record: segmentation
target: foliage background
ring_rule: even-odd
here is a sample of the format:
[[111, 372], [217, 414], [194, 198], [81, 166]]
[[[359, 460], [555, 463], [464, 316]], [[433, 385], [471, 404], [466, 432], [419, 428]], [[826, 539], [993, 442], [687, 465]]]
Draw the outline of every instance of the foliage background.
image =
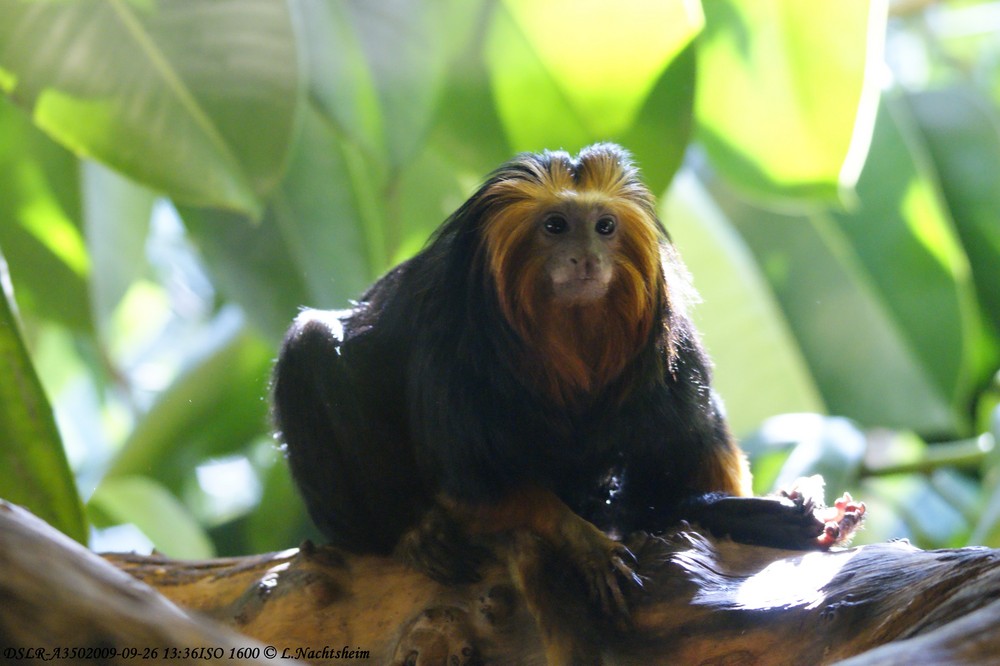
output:
[[633, 150], [703, 298], [694, 313], [717, 364], [717, 385], [753, 462], [761, 493], [804, 473], [823, 473], [832, 492], [848, 488], [872, 506], [865, 541], [907, 536], [924, 547], [1000, 543], [1000, 467], [992, 445], [999, 428], [997, 373], [1000, 336], [1000, 3], [993, 1], [620, 0], [213, 0], [0, 0], [0, 249], [6, 259], [0, 326], [0, 496], [19, 502], [95, 549], [150, 548], [185, 558], [280, 549], [313, 535], [267, 427], [267, 381], [281, 333], [300, 306], [343, 307], [387, 267], [413, 253], [487, 172], [519, 150], [577, 149], [596, 140], [616, 140]]

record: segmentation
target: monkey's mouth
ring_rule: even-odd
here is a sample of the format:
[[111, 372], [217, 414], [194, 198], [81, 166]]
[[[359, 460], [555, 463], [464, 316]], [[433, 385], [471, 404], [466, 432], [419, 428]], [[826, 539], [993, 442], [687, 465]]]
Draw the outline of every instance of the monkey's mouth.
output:
[[564, 280], [553, 282], [553, 295], [556, 302], [572, 305], [590, 303], [602, 299], [608, 292], [610, 281], [599, 275], [587, 275], [577, 276]]

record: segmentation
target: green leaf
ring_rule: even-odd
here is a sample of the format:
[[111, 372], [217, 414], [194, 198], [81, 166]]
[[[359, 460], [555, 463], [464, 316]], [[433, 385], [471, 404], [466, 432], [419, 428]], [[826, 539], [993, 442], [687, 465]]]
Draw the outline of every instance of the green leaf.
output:
[[914, 359], [957, 418], [948, 434], [967, 434], [969, 425], [966, 421], [971, 394], [982, 377], [979, 365], [983, 333], [967, 259], [954, 230], [954, 225], [940, 199], [936, 177], [924, 158], [924, 147], [903, 102], [893, 95], [885, 98], [877, 118], [871, 153], [857, 185], [858, 206], [850, 212], [833, 214], [837, 227], [857, 257], [861, 271], [881, 298], [882, 305], [900, 332]]
[[31, 111], [35, 124], [78, 153], [96, 158], [136, 179], [186, 203], [224, 207], [256, 214], [261, 206], [259, 197], [272, 189], [281, 178], [302, 97], [295, 38], [287, 4], [270, 0], [175, 0], [153, 3], [118, 0], [79, 0], [67, 2], [30, 2], [0, 0], [0, 69], [8, 94]]
[[88, 503], [88, 509], [101, 527], [127, 523], [133, 524], [149, 538], [157, 550], [170, 557], [188, 559], [207, 559], [213, 557], [215, 553], [213, 545], [204, 531], [174, 495], [153, 479], [136, 475], [109, 478], [100, 483]]
[[418, 153], [430, 128], [452, 54], [469, 35], [483, 2], [424, 0], [357, 0], [336, 3], [301, 0], [296, 5], [303, 18], [306, 50], [310, 64], [310, 89], [321, 110], [344, 132], [347, 141], [357, 143], [369, 154], [379, 155], [394, 169], [404, 165]]
[[349, 138], [374, 153], [381, 153], [385, 144], [377, 85], [345, 2], [328, 2], [324, 0], [298, 0], [291, 5], [300, 17], [302, 40], [308, 66], [308, 88], [313, 102], [324, 115]]
[[739, 228], [763, 265], [830, 413], [848, 416], [869, 426], [910, 427], [922, 432], [949, 431], [957, 428], [948, 400], [916, 358], [904, 331], [897, 327], [880, 294], [873, 288], [869, 277], [859, 265], [853, 251], [829, 218], [817, 216], [808, 220], [770, 218], [747, 220]]
[[499, 116], [483, 47], [491, 22], [491, 6], [487, 4], [487, 9], [475, 24], [476, 30], [451, 65], [439, 103], [435, 121], [429, 141], [438, 152], [453, 162], [457, 174], [462, 171], [459, 164], [470, 172], [473, 182], [477, 182], [503, 162], [509, 159], [514, 151], [508, 144], [503, 126]]
[[697, 53], [696, 43], [690, 43], [675, 56], [659, 78], [632, 125], [620, 138], [621, 143], [630, 150], [642, 171], [643, 179], [653, 193], [664, 192], [681, 165], [693, 130], [693, 111]]
[[178, 492], [186, 475], [200, 462], [207, 458], [241, 450], [253, 439], [268, 430], [267, 386], [274, 349], [247, 330], [240, 319], [224, 314], [218, 323], [213, 347], [198, 357], [184, 373], [160, 395], [150, 411], [141, 418], [110, 466], [105, 478], [136, 475], [149, 476], [173, 491]]
[[764, 419], [777, 413], [823, 411], [824, 405], [802, 356], [765, 278], [739, 234], [689, 171], [682, 171], [678, 176], [663, 207], [665, 223], [693, 278], [702, 301], [693, 308], [693, 316], [715, 364], [713, 384], [725, 401], [731, 426], [737, 434], [754, 428]]
[[272, 212], [281, 234], [309, 290], [309, 300], [296, 306], [307, 304], [322, 307], [345, 307], [349, 298], [356, 297], [369, 281], [385, 268], [389, 251], [385, 239], [386, 231], [379, 205], [384, 194], [370, 181], [371, 171], [357, 150], [340, 140], [311, 108], [305, 115], [301, 137]]
[[154, 197], [153, 193], [96, 163], [88, 162], [82, 165], [84, 204], [84, 220], [87, 246], [94, 269], [91, 276], [90, 289], [95, 310], [94, 317], [99, 329], [105, 332], [114, 311], [131, 286], [147, 270], [146, 243]]
[[858, 202], [850, 212], [816, 212], [804, 218], [756, 209], [717, 186], [712, 191], [743, 235], [769, 279], [830, 412], [850, 417], [866, 425], [914, 429], [926, 436], [961, 436], [970, 429], [968, 402], [982, 333], [963, 254], [935, 190], [934, 173], [928, 173], [896, 104], [888, 99], [878, 119], [869, 159], [857, 185]]
[[763, 199], [798, 197], [836, 199], [841, 186], [851, 188], [864, 160], [878, 96], [877, 76], [881, 67], [887, 2], [848, 2], [804, 3], [797, 0], [714, 0], [705, 3], [706, 26], [699, 42], [699, 68], [696, 105], [698, 137], [717, 169], [740, 189]]
[[86, 526], [78, 493], [64, 451], [52, 411], [24, 344], [16, 314], [16, 307], [4, 259], [0, 254], [0, 378], [0, 449], [0, 497], [26, 507], [40, 518], [80, 542], [85, 542]]
[[399, 240], [392, 245], [396, 251], [390, 258], [391, 263], [397, 263], [410, 257], [423, 247], [431, 235], [463, 202], [469, 193], [463, 185], [476, 181], [469, 179], [463, 183], [457, 175], [463, 170], [451, 160], [451, 156], [432, 149], [427, 149], [416, 158], [408, 168], [400, 173], [394, 192], [396, 196], [387, 215], [396, 221], [398, 228], [395, 235]]
[[80, 182], [78, 160], [34, 127], [21, 112], [6, 99], [0, 98], [0, 193], [0, 244], [9, 260], [13, 283], [24, 312], [56, 321], [78, 331], [91, 330], [90, 301], [87, 282], [92, 267], [81, 229]]
[[377, 191], [373, 191], [357, 150], [340, 141], [321, 115], [310, 108], [304, 116], [302, 131], [291, 162], [288, 177], [274, 196], [260, 223], [252, 224], [246, 217], [216, 210], [183, 208], [179, 211], [222, 291], [244, 308], [253, 323], [277, 344], [300, 307], [347, 307], [349, 299], [357, 297], [377, 272], [386, 268], [385, 230]]
[[321, 543], [324, 539], [309, 519], [305, 506], [293, 481], [286, 461], [280, 453], [275, 452], [275, 458], [271, 465], [266, 469], [263, 494], [259, 507], [247, 518], [245, 527], [246, 539], [251, 552], [268, 552], [297, 546], [306, 537]]
[[1000, 173], [1000, 118], [990, 99], [974, 89], [963, 85], [947, 89], [910, 94], [905, 98], [921, 133], [939, 179], [941, 189], [970, 263], [979, 299], [996, 332], [1000, 332], [1000, 249], [1000, 191], [997, 178]]
[[486, 58], [491, 74], [499, 113], [511, 145], [518, 150], [565, 149], [574, 151], [591, 142], [619, 137], [627, 132], [666, 66], [701, 29], [703, 17], [697, 4], [678, 2], [649, 3], [642, 0], [623, 0], [612, 4], [595, 0], [560, 0], [541, 2], [530, 0], [506, 0], [498, 6], [486, 47]]

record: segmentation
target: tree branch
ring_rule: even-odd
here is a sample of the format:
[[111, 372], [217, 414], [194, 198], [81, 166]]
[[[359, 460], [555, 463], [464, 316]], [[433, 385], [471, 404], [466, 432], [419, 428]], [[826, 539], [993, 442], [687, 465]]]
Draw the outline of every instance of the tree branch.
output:
[[[462, 663], [542, 663], [541, 643], [534, 622], [500, 563], [486, 565], [481, 583], [458, 586], [442, 586], [390, 558], [352, 555], [311, 544], [279, 553], [198, 562], [180, 561], [158, 556], [108, 555], [102, 560], [15, 506], [0, 505], [0, 561], [6, 574], [0, 579], [0, 625], [7, 647], [201, 645], [236, 647], [274, 645], [278, 655], [302, 656], [318, 663], [343, 663], [332, 652], [347, 649], [375, 664], [444, 664], [452, 654]], [[636, 534], [628, 542], [638, 558], [645, 589], [631, 591], [632, 626], [622, 631], [601, 621], [578, 592], [583, 588], [565, 567], [552, 566], [552, 588], [566, 617], [605, 662], [626, 664], [677, 663], [829, 664], [844, 659], [851, 666], [897, 663], [995, 663], [1000, 651], [1000, 552], [986, 549], [922, 551], [904, 543], [879, 544], [831, 553], [780, 551], [707, 538], [690, 529], [662, 538]], [[177, 606], [198, 612], [185, 616]], [[241, 638], [228, 627], [254, 639]]]

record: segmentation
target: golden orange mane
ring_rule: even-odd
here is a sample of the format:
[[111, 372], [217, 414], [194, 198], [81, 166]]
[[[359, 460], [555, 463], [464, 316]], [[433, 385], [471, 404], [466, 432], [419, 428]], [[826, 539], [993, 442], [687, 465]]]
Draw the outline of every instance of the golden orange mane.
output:
[[[564, 153], [548, 154], [549, 160], [526, 161], [508, 178], [500, 177], [484, 194], [495, 202], [483, 228], [488, 268], [496, 288], [501, 311], [526, 348], [523, 372], [534, 379], [537, 387], [559, 404], [571, 404], [595, 395], [618, 378], [648, 341], [653, 325], [660, 325], [659, 299], [665, 298], [660, 249], [662, 237], [651, 194], [636, 178], [634, 168], [622, 161], [620, 153], [591, 149], [575, 161]], [[536, 242], [538, 223], [545, 211], [564, 202], [600, 203], [616, 216], [621, 240], [614, 256], [615, 276], [608, 293], [596, 303], [569, 307], [555, 305], [550, 299], [543, 274], [546, 258]]]

